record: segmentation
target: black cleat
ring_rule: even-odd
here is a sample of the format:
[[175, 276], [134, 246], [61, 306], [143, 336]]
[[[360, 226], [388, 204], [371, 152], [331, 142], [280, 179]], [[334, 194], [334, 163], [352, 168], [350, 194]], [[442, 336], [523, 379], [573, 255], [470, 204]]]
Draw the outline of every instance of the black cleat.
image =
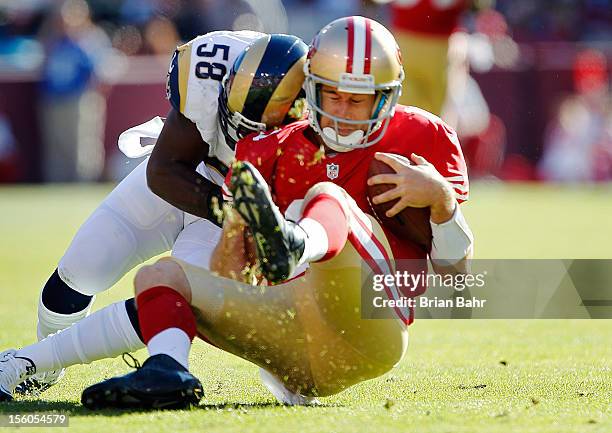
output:
[[247, 162], [237, 161], [232, 166], [231, 190], [234, 201], [234, 208], [238, 211], [249, 227], [254, 239], [261, 268], [263, 274], [270, 283], [279, 283], [289, 278], [295, 269], [304, 251], [306, 233], [295, 223], [285, 219], [273, 201], [267, 184], [258, 171], [253, 165]]
[[147, 359], [142, 367], [136, 366], [137, 370], [126, 375], [109, 379], [89, 387], [83, 391], [81, 399], [82, 404], [89, 409], [94, 410], [108, 408], [173, 409], [178, 409], [196, 405], [204, 395], [203, 388], [201, 382], [179, 363], [170, 356], [163, 354], [158, 354]]
[[27, 396], [37, 396], [52, 386], [39, 381], [33, 377], [27, 379], [16, 387], [14, 391], [14, 395]]
[[63, 378], [66, 369], [57, 370], [38, 374], [29, 377], [15, 388], [14, 394], [22, 396], [39, 396], [39, 395], [53, 386]]

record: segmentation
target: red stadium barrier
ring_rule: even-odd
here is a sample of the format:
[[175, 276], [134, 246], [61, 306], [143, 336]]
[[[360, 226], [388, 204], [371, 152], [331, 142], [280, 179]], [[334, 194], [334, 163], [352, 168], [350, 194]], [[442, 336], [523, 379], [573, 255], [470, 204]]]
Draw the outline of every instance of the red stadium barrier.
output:
[[[473, 74], [480, 86], [493, 114], [499, 118], [505, 127], [507, 138], [506, 154], [510, 162], [521, 160], [521, 173], [530, 173], [525, 164], [535, 164], [542, 154], [544, 133], [547, 124], [555, 113], [560, 97], [573, 92], [573, 65], [577, 55], [585, 46], [577, 44], [546, 43], [520, 47], [524, 66], [515, 70], [503, 70], [495, 69], [483, 74]], [[169, 108], [165, 95], [166, 61], [155, 57], [130, 57], [124, 73], [113, 83], [104, 84], [107, 103], [105, 138], [106, 162], [118, 151], [116, 141], [119, 134], [129, 127], [147, 120], [157, 115], [165, 115]], [[13, 162], [16, 180], [24, 182], [36, 182], [41, 180], [41, 142], [38, 124], [37, 105], [39, 98], [36, 75], [24, 76], [7, 75], [0, 72], [0, 100], [5, 102], [0, 108], [11, 124], [19, 152], [19, 159]], [[602, 47], [608, 62], [612, 62], [612, 47]], [[514, 173], [508, 177], [533, 176]]]

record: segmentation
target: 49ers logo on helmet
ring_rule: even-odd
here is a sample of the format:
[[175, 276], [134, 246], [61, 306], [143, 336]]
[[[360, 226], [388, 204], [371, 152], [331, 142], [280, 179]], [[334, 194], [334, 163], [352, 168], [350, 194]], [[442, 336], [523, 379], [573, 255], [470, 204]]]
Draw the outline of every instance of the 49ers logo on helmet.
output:
[[316, 34], [311, 42], [307, 56], [308, 59], [312, 58], [313, 56], [317, 51], [319, 42], [319, 36], [317, 33], [317, 36]]

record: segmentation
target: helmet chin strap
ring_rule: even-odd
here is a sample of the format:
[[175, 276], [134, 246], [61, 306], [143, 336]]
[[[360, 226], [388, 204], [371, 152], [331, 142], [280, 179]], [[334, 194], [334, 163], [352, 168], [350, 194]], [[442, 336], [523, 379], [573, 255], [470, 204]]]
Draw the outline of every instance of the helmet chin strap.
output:
[[358, 143], [360, 143], [364, 136], [364, 132], [361, 130], [356, 130], [346, 136], [341, 135], [336, 133], [335, 129], [330, 127], [322, 128], [324, 143], [333, 150], [337, 152], [347, 152], [353, 150]]

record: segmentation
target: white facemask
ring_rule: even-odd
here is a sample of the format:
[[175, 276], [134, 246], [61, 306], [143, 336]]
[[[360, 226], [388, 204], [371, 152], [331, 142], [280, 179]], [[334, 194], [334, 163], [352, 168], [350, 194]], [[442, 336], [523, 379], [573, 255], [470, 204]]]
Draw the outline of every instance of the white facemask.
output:
[[[357, 144], [360, 143], [364, 136], [364, 131], [360, 130], [356, 130], [346, 136], [341, 135], [336, 133], [335, 129], [330, 127], [322, 128], [324, 143], [333, 150], [337, 152], [347, 152], [354, 149]], [[338, 145], [340, 144], [345, 146]]]
[[212, 154], [225, 164], [229, 166], [233, 160], [235, 156], [235, 152], [227, 143], [224, 135], [222, 130], [220, 122], [217, 122], [217, 144], [209, 143], [210, 147], [214, 145], [214, 151], [211, 152]]

